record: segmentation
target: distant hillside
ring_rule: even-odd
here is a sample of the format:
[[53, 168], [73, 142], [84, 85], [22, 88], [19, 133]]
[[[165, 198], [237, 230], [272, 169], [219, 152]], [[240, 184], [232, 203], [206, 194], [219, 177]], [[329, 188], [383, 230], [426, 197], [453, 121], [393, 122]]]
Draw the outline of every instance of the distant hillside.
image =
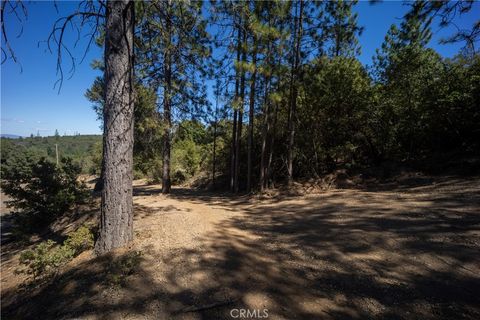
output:
[[2, 163], [11, 159], [23, 156], [27, 154], [36, 158], [45, 157], [54, 162], [56, 157], [55, 145], [58, 145], [59, 158], [65, 157], [69, 157], [82, 166], [82, 170], [86, 173], [90, 171], [99, 152], [101, 152], [101, 147], [102, 135], [76, 135], [72, 136], [31, 137], [25, 138], [20, 137], [16, 139], [1, 137]]
[[0, 137], [3, 138], [15, 139], [22, 138], [22, 136], [11, 134], [0, 134]]

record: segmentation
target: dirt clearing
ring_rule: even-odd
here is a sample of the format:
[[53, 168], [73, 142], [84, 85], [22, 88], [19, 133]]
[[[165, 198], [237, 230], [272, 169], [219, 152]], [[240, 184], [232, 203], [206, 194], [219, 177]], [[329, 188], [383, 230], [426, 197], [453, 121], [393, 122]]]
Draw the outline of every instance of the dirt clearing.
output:
[[[480, 319], [480, 178], [464, 179], [444, 178], [422, 186], [378, 188], [374, 191], [364, 190], [334, 190], [297, 197], [274, 197], [266, 199], [211, 194], [185, 189], [174, 189], [170, 196], [159, 195], [161, 187], [157, 185], [149, 186], [137, 183], [135, 187], [135, 241], [130, 248], [108, 256], [96, 258], [88, 251], [70, 263], [55, 281], [41, 288], [26, 290], [20, 287], [21, 277], [13, 273], [11, 266], [19, 254], [4, 246], [2, 254], [2, 317], [9, 319], [67, 319], [234, 319], [239, 308], [267, 312], [270, 319]], [[105, 282], [111, 262], [128, 252], [140, 251], [140, 263], [123, 285], [111, 286]]]

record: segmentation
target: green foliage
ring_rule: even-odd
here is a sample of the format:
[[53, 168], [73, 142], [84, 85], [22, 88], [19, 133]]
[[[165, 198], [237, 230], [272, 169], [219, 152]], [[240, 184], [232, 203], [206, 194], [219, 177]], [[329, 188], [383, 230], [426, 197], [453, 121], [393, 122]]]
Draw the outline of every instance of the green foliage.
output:
[[[443, 153], [478, 154], [480, 137], [479, 86], [479, 56], [470, 49], [453, 59], [445, 59], [428, 46], [431, 36], [432, 14], [437, 11], [451, 14], [467, 12], [473, 7], [469, 4], [416, 2], [409, 4], [411, 9], [400, 24], [391, 27], [371, 66], [365, 67], [357, 58], [361, 50], [358, 39], [363, 30], [354, 8], [357, 1], [314, 2], [310, 1], [213, 1], [208, 8], [211, 12], [207, 16], [201, 2], [178, 1], [166, 5], [160, 13], [156, 7], [138, 3], [135, 74], [137, 78], [135, 112], [134, 175], [159, 182], [162, 177], [164, 139], [171, 139], [171, 182], [181, 183], [198, 174], [210, 177], [214, 167], [218, 181], [226, 181], [231, 172], [234, 134], [233, 114], [243, 113], [239, 152], [238, 174], [241, 188], [246, 184], [247, 167], [251, 168], [253, 181], [262, 173], [270, 185], [286, 178], [292, 140], [293, 172], [295, 178], [311, 178], [338, 168], [355, 168], [380, 164], [385, 161], [408, 161], [412, 163]], [[215, 113], [211, 112], [202, 80], [215, 68]], [[103, 102], [102, 81], [99, 77], [87, 94], [101, 118]], [[101, 162], [99, 149], [97, 145], [92, 149], [96, 175]], [[208, 35], [206, 25], [208, 18], [218, 26]], [[210, 60], [211, 49], [218, 48], [214, 61]], [[247, 164], [247, 147], [253, 148], [248, 152], [252, 162]], [[216, 143], [215, 158], [213, 154], [214, 130]], [[248, 132], [253, 132], [253, 139], [247, 141]], [[468, 35], [455, 34], [457, 40]], [[246, 121], [254, 120], [253, 129]], [[251, 105], [253, 112], [253, 120], [249, 113]], [[171, 106], [171, 116], [165, 109]]]
[[48, 278], [58, 272], [58, 268], [65, 264], [85, 250], [93, 248], [93, 234], [87, 226], [81, 226], [79, 229], [69, 234], [67, 238], [62, 245], [58, 245], [55, 241], [51, 240], [44, 241], [37, 245], [31, 250], [27, 250], [21, 253], [20, 259], [20, 263], [23, 267], [16, 272], [23, 273], [32, 277], [34, 281], [39, 279]]
[[6, 203], [10, 206], [27, 214], [32, 218], [32, 223], [44, 223], [49, 222], [56, 217], [70, 209], [73, 205], [78, 204], [84, 201], [89, 194], [84, 183], [78, 180], [78, 176], [81, 170], [79, 166], [73, 163], [71, 159], [67, 158], [63, 158], [58, 166], [42, 157], [38, 162], [28, 163], [21, 163], [17, 166], [10, 163], [6, 166], [2, 167], [2, 188], [4, 193], [13, 199]]
[[1, 164], [2, 168], [12, 166], [18, 167], [20, 161], [28, 166], [31, 162], [36, 161], [43, 157], [53, 162], [56, 162], [55, 144], [58, 145], [59, 158], [65, 157], [70, 158], [81, 167], [81, 173], [89, 173], [93, 164], [92, 156], [95, 154], [90, 151], [96, 143], [101, 143], [102, 137], [99, 135], [77, 135], [73, 136], [29, 137], [31, 138], [13, 139], [0, 138], [2, 153], [2, 157]]
[[63, 263], [71, 258], [72, 254], [71, 250], [65, 250], [67, 248], [55, 247], [56, 243], [52, 240], [48, 240], [41, 243], [32, 250], [28, 250], [22, 253], [20, 257], [20, 264], [24, 266], [24, 269], [18, 270], [18, 272], [27, 274], [33, 277], [33, 281], [39, 278], [51, 276]]
[[[158, 157], [161, 150], [161, 140], [163, 127], [156, 105], [157, 96], [154, 89], [138, 83], [135, 85], [136, 97], [134, 111], [134, 170], [135, 178], [142, 178], [143, 176], [151, 173], [155, 164], [155, 159]], [[87, 99], [91, 102], [94, 110], [97, 114], [97, 118], [103, 121], [103, 108], [104, 104], [103, 93], [103, 78], [98, 77], [87, 91], [85, 95]], [[100, 175], [102, 159], [102, 142], [99, 141], [92, 146], [90, 154], [92, 164], [90, 173]]]
[[67, 239], [64, 241], [63, 246], [67, 247], [73, 251], [73, 255], [75, 256], [84, 251], [93, 248], [94, 242], [94, 236], [92, 232], [90, 227], [86, 225], [83, 225], [75, 231], [69, 234]]
[[99, 176], [101, 173], [102, 166], [103, 150], [102, 142], [98, 141], [91, 147], [89, 153], [91, 156], [91, 160], [92, 164], [90, 168], [90, 172], [88, 173]]
[[157, 96], [154, 90], [141, 85], [136, 86], [137, 97], [135, 105], [134, 148], [134, 171], [138, 177], [149, 174], [156, 163], [155, 159], [157, 159], [161, 151], [163, 126], [157, 108], [156, 100]]
[[360, 54], [360, 48], [357, 37], [359, 35], [363, 32], [363, 28], [357, 25], [358, 15], [352, 12], [353, 6], [355, 6], [358, 0], [352, 1], [341, 1], [328, 1], [324, 3], [325, 10], [326, 14], [323, 18], [321, 29], [323, 32], [321, 41], [326, 43], [326, 50], [329, 56], [334, 57], [353, 57]]
[[196, 144], [193, 140], [188, 139], [186, 140], [179, 140], [174, 143], [172, 158], [172, 165], [173, 179], [177, 178], [179, 180], [171, 182], [180, 183], [188, 177], [195, 175], [198, 171], [200, 167], [202, 159], [202, 146]]
[[[368, 115], [368, 106], [371, 100], [371, 83], [367, 73], [359, 61], [352, 58], [336, 57], [331, 59], [325, 58], [317, 60], [308, 73], [308, 79], [301, 96], [299, 114], [304, 130], [299, 131], [298, 153], [305, 157], [305, 169], [310, 168], [313, 172], [304, 172], [309, 175], [330, 168], [334, 162], [342, 163], [354, 161], [354, 156], [364, 144], [364, 138], [362, 134]], [[311, 167], [312, 161], [315, 165]]]
[[372, 105], [374, 122], [379, 123], [384, 122], [383, 126], [372, 127], [376, 149], [386, 158], [416, 159], [441, 150], [445, 151], [459, 148], [466, 152], [474, 146], [479, 116], [478, 107], [478, 85], [474, 85], [475, 79], [474, 71], [478, 66], [478, 55], [466, 63], [466, 58], [458, 57], [454, 60], [444, 60], [434, 51], [425, 47], [431, 36], [425, 16], [419, 16], [411, 12], [398, 30], [394, 25], [387, 35], [384, 43], [375, 60], [375, 74], [378, 85], [375, 89], [378, 100]]

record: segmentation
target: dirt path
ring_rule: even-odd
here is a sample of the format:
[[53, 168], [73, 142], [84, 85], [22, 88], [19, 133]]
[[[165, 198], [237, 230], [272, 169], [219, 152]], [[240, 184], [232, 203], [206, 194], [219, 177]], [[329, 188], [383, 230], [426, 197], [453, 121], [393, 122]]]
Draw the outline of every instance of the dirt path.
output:
[[110, 257], [93, 258], [89, 252], [76, 259], [61, 280], [32, 294], [30, 305], [18, 307], [18, 314], [42, 314], [42, 318], [123, 319], [232, 319], [240, 313], [231, 309], [248, 309], [264, 316], [265, 308], [270, 319], [480, 319], [480, 179], [461, 180], [443, 179], [432, 185], [372, 191], [336, 190], [308, 196], [263, 199], [210, 194], [175, 188], [171, 196], [159, 195], [160, 186], [135, 185], [135, 241], [130, 249], [142, 252], [140, 265], [124, 287], [114, 288], [103, 285]]

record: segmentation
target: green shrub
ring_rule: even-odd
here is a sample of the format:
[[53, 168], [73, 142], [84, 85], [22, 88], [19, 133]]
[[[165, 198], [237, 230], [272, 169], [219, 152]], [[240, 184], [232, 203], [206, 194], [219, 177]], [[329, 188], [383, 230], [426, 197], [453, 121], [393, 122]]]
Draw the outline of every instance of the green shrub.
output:
[[75, 231], [69, 234], [67, 239], [64, 242], [63, 246], [65, 246], [72, 249], [75, 256], [86, 250], [93, 248], [94, 244], [94, 236], [90, 228], [84, 225]]
[[20, 257], [20, 264], [24, 266], [24, 269], [19, 271], [21, 273], [25, 273], [33, 277], [34, 280], [52, 275], [58, 268], [60, 266], [68, 261], [73, 257], [73, 253], [71, 249], [63, 246], [58, 247], [56, 242], [52, 240], [48, 240], [41, 243], [32, 250], [28, 250], [22, 253]]
[[23, 164], [19, 166], [14, 165], [2, 168], [2, 191], [13, 199], [7, 202], [9, 206], [17, 209], [29, 215], [33, 224], [46, 223], [68, 210], [75, 204], [83, 202], [87, 196], [88, 192], [85, 184], [78, 181], [78, 176], [82, 169], [69, 158], [63, 158], [59, 166], [43, 158], [36, 162], [32, 162], [27, 165]]
[[187, 179], [187, 174], [183, 169], [179, 168], [178, 168], [173, 172], [172, 179], [172, 183], [176, 184], [180, 184], [185, 182]]
[[31, 250], [27, 250], [22, 253], [20, 257], [20, 264], [24, 267], [16, 271], [19, 273], [23, 273], [29, 275], [35, 280], [42, 278], [47, 278], [55, 274], [59, 267], [67, 263], [81, 252], [92, 248], [94, 243], [93, 239], [94, 237], [90, 229], [86, 226], [82, 226], [77, 230], [69, 234], [67, 238], [62, 245], [58, 245], [58, 243], [52, 240], [48, 240], [40, 243]]
[[99, 141], [92, 145], [92, 146], [90, 150], [89, 151], [91, 159], [91, 165], [89, 171], [90, 174], [99, 176], [101, 173], [102, 166], [103, 150], [102, 141]]
[[147, 172], [149, 183], [158, 183], [162, 181], [163, 171], [162, 163], [161, 159], [153, 159], [155, 160], [151, 161], [151, 166], [149, 167]]

